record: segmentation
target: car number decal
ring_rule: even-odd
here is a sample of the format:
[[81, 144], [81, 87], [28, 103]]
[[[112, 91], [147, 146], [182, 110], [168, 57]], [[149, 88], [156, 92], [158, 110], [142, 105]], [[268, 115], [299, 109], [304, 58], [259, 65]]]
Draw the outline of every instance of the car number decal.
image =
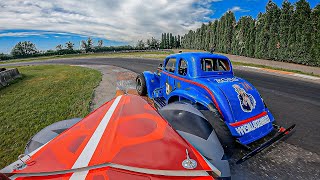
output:
[[172, 87], [168, 84], [170, 83], [166, 83], [166, 94], [169, 95], [172, 90]]

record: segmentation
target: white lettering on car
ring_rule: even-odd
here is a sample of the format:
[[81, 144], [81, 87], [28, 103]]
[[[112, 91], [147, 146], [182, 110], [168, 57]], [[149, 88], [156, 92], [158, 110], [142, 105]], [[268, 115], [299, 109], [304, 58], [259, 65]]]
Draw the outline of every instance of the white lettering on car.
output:
[[243, 125], [236, 128], [235, 128], [238, 134], [243, 135], [250, 132], [255, 130], [269, 123], [270, 121], [269, 117], [268, 116], [267, 114], [266, 116], [264, 116], [258, 119]]
[[239, 79], [235, 77], [231, 78], [225, 78], [215, 79], [215, 81], [219, 83], [230, 82], [234, 82], [239, 81]]

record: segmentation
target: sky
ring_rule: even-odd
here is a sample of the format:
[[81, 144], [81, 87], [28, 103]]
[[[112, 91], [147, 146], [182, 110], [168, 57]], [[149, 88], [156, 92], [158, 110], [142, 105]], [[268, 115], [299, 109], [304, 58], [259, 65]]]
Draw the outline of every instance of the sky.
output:
[[[159, 39], [162, 32], [169, 32], [182, 35], [191, 29], [196, 29], [202, 24], [220, 18], [226, 11], [230, 10], [234, 12], [237, 19], [243, 16], [249, 15], [256, 18], [259, 12], [265, 12], [265, 6], [269, 0], [164, 0], [8, 0], [0, 0], [0, 52], [5, 53], [9, 53], [14, 45], [20, 41], [30, 41], [34, 43], [39, 50], [55, 49], [58, 44], [64, 44], [69, 41], [73, 42], [76, 48], [79, 48], [80, 41], [92, 37], [95, 43], [99, 40], [103, 40], [105, 46], [131, 45], [135, 45], [138, 40], [154, 37]], [[308, 0], [312, 9], [320, 0]], [[275, 3], [280, 6], [283, 0], [274, 0]], [[288, 0], [293, 4], [298, 0]]]

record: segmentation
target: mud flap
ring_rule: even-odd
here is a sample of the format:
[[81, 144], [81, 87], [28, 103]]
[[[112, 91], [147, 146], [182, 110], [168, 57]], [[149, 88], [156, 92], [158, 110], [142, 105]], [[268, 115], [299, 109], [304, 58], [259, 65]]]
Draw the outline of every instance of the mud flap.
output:
[[252, 151], [248, 153], [236, 162], [236, 164], [239, 164], [244, 162], [265, 149], [273, 144], [277, 142], [281, 139], [286, 136], [294, 129], [296, 125], [294, 123], [293, 125], [283, 131], [282, 131], [277, 135], [264, 143], [257, 148]]

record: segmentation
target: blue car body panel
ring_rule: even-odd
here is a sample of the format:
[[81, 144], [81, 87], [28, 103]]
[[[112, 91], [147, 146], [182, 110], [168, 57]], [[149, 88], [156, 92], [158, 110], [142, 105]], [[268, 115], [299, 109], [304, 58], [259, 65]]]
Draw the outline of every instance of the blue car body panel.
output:
[[[144, 71], [143, 74], [145, 78], [146, 82], [147, 90], [148, 95], [152, 95], [152, 94], [155, 89], [160, 87], [160, 81], [159, 76], [155, 73], [148, 71]], [[148, 96], [151, 98], [152, 98], [152, 96]]]
[[[218, 111], [228, 127], [232, 135], [238, 139], [241, 144], [248, 144], [257, 140], [269, 134], [273, 129], [272, 123], [274, 119], [272, 115], [265, 105], [257, 90], [252, 84], [241, 78], [234, 76], [231, 62], [227, 57], [220, 55], [208, 53], [181, 53], [168, 56], [164, 61], [163, 67], [157, 72], [146, 71], [143, 73], [146, 80], [147, 91], [149, 98], [153, 99], [159, 97], [164, 98], [167, 104], [176, 101], [186, 101], [203, 106], [210, 110]], [[204, 59], [213, 59], [218, 61], [223, 61], [225, 69], [213, 71], [204, 71]], [[186, 64], [186, 74], [182, 75], [178, 73], [180, 64], [183, 59]], [[174, 72], [169, 71], [166, 66], [170, 59], [175, 59]]]

